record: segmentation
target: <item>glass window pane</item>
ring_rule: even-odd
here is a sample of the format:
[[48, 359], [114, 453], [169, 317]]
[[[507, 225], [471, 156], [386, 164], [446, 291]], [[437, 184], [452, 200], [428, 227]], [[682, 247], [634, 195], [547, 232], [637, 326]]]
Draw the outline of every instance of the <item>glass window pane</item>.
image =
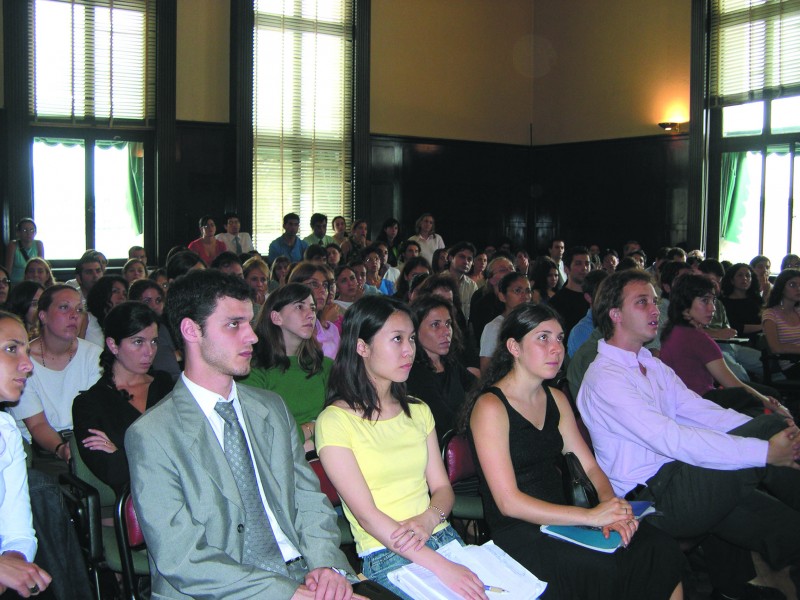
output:
[[70, 139], [34, 138], [33, 145], [33, 193], [34, 219], [37, 224], [37, 238], [44, 242], [47, 259], [78, 258], [86, 250], [85, 220], [86, 216], [85, 201], [85, 163], [84, 144], [82, 140]]
[[780, 99], [772, 101], [771, 128], [772, 133], [778, 133], [795, 132], [800, 131], [800, 97], [793, 97]]
[[723, 110], [723, 137], [727, 137], [745, 135], [760, 135], [763, 130], [764, 102], [755, 102], [753, 103], [724, 107]]
[[788, 242], [789, 202], [790, 162], [791, 158], [787, 147], [772, 147], [768, 149], [766, 167], [765, 186], [764, 241], [763, 253], [771, 259], [774, 271], [778, 271], [781, 260], [787, 252]]
[[126, 258], [130, 247], [134, 245], [143, 246], [143, 172], [144, 156], [142, 144], [129, 142], [99, 141], [94, 148], [95, 226], [95, 247], [100, 250], [109, 258]]

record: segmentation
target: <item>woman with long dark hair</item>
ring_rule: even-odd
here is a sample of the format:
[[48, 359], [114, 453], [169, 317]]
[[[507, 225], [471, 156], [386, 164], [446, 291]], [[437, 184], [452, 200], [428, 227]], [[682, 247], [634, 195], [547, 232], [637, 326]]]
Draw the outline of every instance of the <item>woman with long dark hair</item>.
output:
[[725, 271], [720, 284], [721, 288], [721, 300], [730, 323], [740, 336], [754, 336], [762, 331], [761, 312], [763, 305], [763, 300], [760, 293], [760, 285], [755, 271], [747, 263], [736, 263]]
[[[496, 544], [549, 585], [543, 598], [591, 598], [596, 599], [683, 598], [680, 577], [682, 555], [675, 541], [665, 534], [633, 518], [630, 503], [614, 495], [612, 486], [580, 434], [567, 398], [558, 390], [542, 385], [558, 373], [564, 356], [562, 319], [551, 307], [526, 303], [513, 310], [502, 323], [498, 344], [479, 392], [473, 396], [465, 412], [466, 435], [477, 459], [485, 516]], [[552, 538], [539, 531], [542, 524], [583, 526], [618, 532], [627, 548], [608, 555]], [[574, 452], [597, 491], [601, 504], [589, 509], [568, 505], [559, 468], [563, 452]]]
[[86, 306], [88, 313], [88, 323], [84, 339], [101, 347], [105, 347], [103, 328], [105, 317], [110, 310], [127, 299], [128, 283], [121, 275], [104, 275], [97, 281], [88, 294], [86, 301]]
[[41, 283], [33, 281], [23, 281], [14, 286], [9, 296], [6, 305], [7, 309], [22, 319], [30, 340], [38, 337], [39, 333], [38, 306], [38, 301], [45, 289]]
[[539, 304], [547, 304], [550, 299], [556, 294], [558, 287], [558, 268], [554, 261], [547, 257], [541, 257], [534, 263], [531, 277], [532, 281], [532, 302]]
[[754, 416], [762, 415], [765, 408], [781, 412], [787, 416], [792, 417], [779, 403], [772, 394], [777, 396], [778, 392], [765, 387], [762, 394], [754, 385], [746, 385], [730, 370], [717, 343], [705, 331], [715, 312], [715, 283], [706, 275], [686, 271], [672, 282], [668, 312], [668, 321], [661, 335], [660, 359], [675, 371], [687, 387], [699, 395], [726, 408], [730, 408]]
[[109, 310], [104, 321], [105, 344], [100, 359], [103, 375], [93, 386], [75, 398], [72, 409], [74, 430], [81, 458], [96, 476], [119, 492], [130, 479], [124, 445], [125, 431], [147, 409], [153, 406], [172, 390], [173, 380], [166, 372], [150, 370], [157, 351], [158, 329], [158, 318], [155, 312], [141, 302], [125, 302]]
[[354, 303], [345, 316], [342, 344], [331, 374], [325, 409], [317, 420], [316, 443], [322, 464], [343, 501], [345, 514], [353, 531], [358, 553], [363, 558], [363, 573], [403, 598], [410, 598], [388, 580], [388, 572], [411, 561], [432, 571], [444, 584], [464, 598], [486, 599], [482, 582], [471, 571], [446, 559], [434, 550], [459, 537], [446, 521], [454, 498], [439, 452], [432, 415], [427, 405], [407, 396], [405, 384], [415, 356], [415, 327], [412, 313], [402, 302], [385, 296], [370, 295]]
[[461, 331], [457, 323], [453, 303], [437, 295], [427, 294], [419, 297], [410, 305], [417, 322], [417, 352], [407, 383], [408, 393], [424, 401], [430, 408], [436, 424], [437, 440], [441, 442], [443, 435], [454, 428], [468, 392], [477, 382], [477, 378], [465, 368], [459, 359], [463, 348]]
[[394, 297], [405, 302], [409, 302], [409, 288], [411, 281], [415, 275], [422, 274], [431, 274], [430, 262], [421, 256], [417, 256], [407, 260], [403, 265], [401, 275], [398, 279], [395, 292]]
[[128, 300], [142, 302], [154, 311], [158, 317], [158, 349], [153, 362], [153, 369], [166, 372], [176, 382], [182, 371], [179, 361], [180, 356], [176, 351], [175, 346], [163, 317], [165, 289], [155, 281], [148, 279], [134, 281], [129, 288]]
[[399, 235], [399, 221], [392, 216], [384, 221], [375, 240], [377, 242], [381, 241], [386, 243], [388, 252], [387, 263], [393, 267], [397, 267], [400, 254], [400, 246], [402, 242]]
[[[764, 334], [771, 352], [775, 353], [800, 354], [800, 269], [790, 269], [783, 270], [776, 280], [762, 315], [762, 323]], [[787, 360], [781, 360], [780, 367], [785, 376], [792, 379], [800, 379], [800, 365]]]
[[255, 328], [258, 341], [254, 349], [253, 367], [242, 383], [253, 387], [274, 391], [282, 397], [298, 426], [298, 430], [307, 452], [314, 450], [314, 436], [315, 420], [323, 408], [326, 388], [332, 364], [331, 359], [324, 357], [321, 349], [314, 337], [314, 328], [316, 320], [316, 308], [312, 290], [306, 285], [298, 283], [289, 283], [269, 296]]

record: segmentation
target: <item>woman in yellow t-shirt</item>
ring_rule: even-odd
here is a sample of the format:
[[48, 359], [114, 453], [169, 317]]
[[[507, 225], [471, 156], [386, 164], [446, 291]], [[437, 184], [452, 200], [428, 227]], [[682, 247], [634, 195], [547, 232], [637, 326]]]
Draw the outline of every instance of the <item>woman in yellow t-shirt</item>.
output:
[[406, 395], [405, 385], [415, 356], [415, 326], [409, 308], [396, 299], [370, 294], [355, 302], [346, 312], [340, 349], [331, 373], [325, 408], [316, 422], [316, 447], [324, 468], [340, 495], [363, 563], [363, 573], [403, 598], [410, 598], [388, 580], [388, 572], [411, 562], [421, 565], [432, 572], [446, 585], [465, 599], [486, 599], [483, 583], [468, 569], [446, 559], [434, 550], [459, 537], [445, 519], [455, 499], [439, 454], [433, 418], [427, 405]]

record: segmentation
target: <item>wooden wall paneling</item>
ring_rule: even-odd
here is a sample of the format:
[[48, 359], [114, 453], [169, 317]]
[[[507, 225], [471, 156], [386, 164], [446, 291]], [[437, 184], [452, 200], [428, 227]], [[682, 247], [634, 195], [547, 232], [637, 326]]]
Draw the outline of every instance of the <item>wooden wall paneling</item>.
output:
[[203, 214], [210, 214], [215, 220], [218, 232], [224, 232], [222, 219], [228, 207], [236, 206], [236, 134], [235, 125], [185, 122], [177, 122], [176, 161], [175, 167], [176, 191], [171, 206], [171, 212], [174, 216], [175, 230], [169, 246], [186, 245], [199, 236], [198, 221]]
[[533, 147], [447, 140], [431, 140], [372, 135], [373, 189], [378, 181], [383, 195], [399, 191], [402, 198], [402, 234], [412, 235], [414, 220], [423, 212], [432, 212], [437, 220], [437, 230], [448, 244], [466, 238], [481, 247], [505, 235], [534, 255], [544, 252], [551, 237], [562, 236], [568, 245], [596, 243], [620, 249], [627, 239], [639, 239], [650, 255], [661, 245], [671, 245], [690, 238], [688, 207], [688, 138], [684, 136], [663, 136]]

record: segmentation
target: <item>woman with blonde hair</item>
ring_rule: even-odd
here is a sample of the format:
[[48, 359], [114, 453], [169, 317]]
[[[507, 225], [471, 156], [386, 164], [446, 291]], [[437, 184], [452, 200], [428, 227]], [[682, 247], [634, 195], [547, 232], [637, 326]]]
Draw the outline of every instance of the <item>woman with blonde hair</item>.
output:
[[445, 244], [441, 236], [435, 232], [435, 221], [433, 216], [429, 213], [423, 213], [416, 221], [415, 226], [416, 234], [407, 239], [417, 242], [420, 247], [420, 256], [424, 257], [432, 265], [434, 265], [434, 253], [437, 249], [441, 249], [445, 248]]
[[49, 264], [45, 259], [38, 257], [33, 257], [26, 263], [24, 274], [24, 280], [29, 281], [36, 281], [40, 283], [46, 288], [50, 287], [56, 283]]
[[259, 306], [263, 306], [269, 293], [270, 269], [266, 262], [258, 257], [252, 257], [243, 263], [243, 277], [253, 291], [254, 297], [254, 302]]

